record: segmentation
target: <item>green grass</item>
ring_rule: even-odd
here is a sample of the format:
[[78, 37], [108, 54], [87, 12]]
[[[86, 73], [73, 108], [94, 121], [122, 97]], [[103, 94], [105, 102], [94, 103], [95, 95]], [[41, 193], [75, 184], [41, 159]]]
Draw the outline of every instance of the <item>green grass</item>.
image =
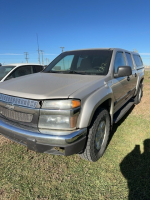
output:
[[[50, 199], [54, 200], [73, 199], [86, 199], [90, 200], [107, 199], [128, 199], [129, 194], [131, 199], [142, 199], [142, 193], [144, 190], [144, 199], [150, 199], [150, 192], [149, 194], [150, 183], [149, 179], [150, 175], [150, 148], [144, 153], [144, 147], [143, 142], [150, 137], [150, 128], [149, 117], [143, 117], [143, 113], [139, 114], [134, 113], [134, 110], [140, 109], [140, 104], [134, 108], [116, 125], [114, 127], [111, 134], [111, 138], [107, 149], [102, 158], [97, 163], [91, 163], [83, 160], [77, 155], [70, 156], [70, 157], [56, 156], [46, 154], [42, 154], [31, 151], [27, 151], [26, 147], [20, 145], [16, 143], [6, 140], [0, 144], [0, 199], [39, 199], [43, 200]], [[145, 76], [146, 78], [145, 84], [150, 84], [150, 73], [146, 72]], [[146, 96], [143, 96], [143, 100], [150, 93], [146, 89]], [[150, 147], [150, 142], [149, 140], [146, 145]], [[4, 139], [1, 135], [0, 140]]]

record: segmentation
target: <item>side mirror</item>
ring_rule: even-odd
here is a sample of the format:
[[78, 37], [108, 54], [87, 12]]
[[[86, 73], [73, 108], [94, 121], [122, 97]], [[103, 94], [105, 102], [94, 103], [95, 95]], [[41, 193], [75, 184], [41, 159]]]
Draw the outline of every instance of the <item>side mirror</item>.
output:
[[127, 76], [133, 75], [132, 74], [132, 70], [130, 66], [119, 66], [117, 70], [117, 74], [114, 74], [114, 78], [122, 77]]

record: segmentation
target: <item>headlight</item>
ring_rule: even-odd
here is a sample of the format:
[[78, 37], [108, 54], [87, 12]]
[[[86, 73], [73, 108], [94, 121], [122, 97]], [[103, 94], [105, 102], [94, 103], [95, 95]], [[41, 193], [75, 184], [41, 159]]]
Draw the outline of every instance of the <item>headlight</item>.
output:
[[44, 102], [40, 111], [39, 123], [38, 125], [39, 129], [54, 129], [71, 130], [75, 128], [76, 128], [77, 121], [80, 109], [80, 101], [78, 100], [51, 100], [47, 101], [44, 101]]
[[80, 101], [78, 100], [50, 100], [48, 101], [44, 101], [43, 106], [42, 104], [42, 108], [47, 109], [47, 108], [50, 109], [70, 109], [78, 107], [80, 107]]
[[77, 120], [78, 115], [77, 114], [71, 117], [71, 116], [52, 115], [41, 115], [40, 117], [39, 124], [39, 128], [57, 129], [71, 129], [75, 128]]

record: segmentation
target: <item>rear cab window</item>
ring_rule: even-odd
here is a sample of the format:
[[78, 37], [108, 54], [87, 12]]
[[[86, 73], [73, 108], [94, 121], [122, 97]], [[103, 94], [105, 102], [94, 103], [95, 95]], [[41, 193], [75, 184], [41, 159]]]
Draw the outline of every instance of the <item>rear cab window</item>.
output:
[[143, 63], [141, 58], [140, 55], [134, 54], [133, 53], [133, 58], [137, 67], [137, 69], [143, 68]]

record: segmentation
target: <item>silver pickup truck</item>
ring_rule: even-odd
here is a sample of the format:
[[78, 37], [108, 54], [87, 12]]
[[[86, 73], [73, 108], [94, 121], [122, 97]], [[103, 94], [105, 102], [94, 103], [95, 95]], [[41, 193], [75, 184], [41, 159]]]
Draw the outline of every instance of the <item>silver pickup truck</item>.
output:
[[95, 162], [102, 156], [106, 148], [111, 128], [113, 124], [118, 122], [126, 112], [130, 109], [133, 104], [138, 104], [141, 100], [143, 92], [144, 69], [142, 61], [138, 53], [116, 48], [102, 48], [98, 49], [90, 49], [70, 51], [64, 52], [54, 59], [42, 72], [7, 81], [0, 84], [0, 133], [6, 137], [19, 143], [34, 151], [52, 154], [65, 155], [79, 154], [84, 159]]

